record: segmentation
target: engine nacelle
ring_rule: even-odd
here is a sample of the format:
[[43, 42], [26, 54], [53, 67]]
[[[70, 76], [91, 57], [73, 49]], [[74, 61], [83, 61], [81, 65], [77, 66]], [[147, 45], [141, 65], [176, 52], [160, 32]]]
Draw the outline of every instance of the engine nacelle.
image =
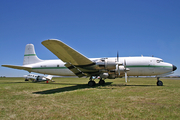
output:
[[109, 74], [107, 73], [101, 73], [100, 76], [100, 78], [108, 78]]
[[107, 77], [110, 79], [115, 79], [116, 77], [116, 75], [115, 74], [111, 74]]
[[111, 59], [105, 59], [105, 68], [109, 70], [113, 70], [116, 69], [116, 65], [117, 65], [116, 61]]
[[[119, 70], [122, 72], [123, 71], [124, 73], [125, 67], [123, 66], [119, 66]], [[118, 68], [116, 68], [116, 71], [118, 71]]]
[[115, 70], [116, 68], [117, 63], [116, 63], [115, 59], [111, 59], [105, 58], [106, 59], [101, 59], [96, 62], [97, 65], [102, 69], [111, 70]]

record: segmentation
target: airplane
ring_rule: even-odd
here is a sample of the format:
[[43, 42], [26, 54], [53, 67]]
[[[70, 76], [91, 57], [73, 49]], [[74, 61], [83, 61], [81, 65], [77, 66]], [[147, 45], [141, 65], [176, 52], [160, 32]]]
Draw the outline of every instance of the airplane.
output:
[[27, 44], [25, 48], [24, 59], [23, 64], [22, 66], [12, 65], [2, 65], [3, 67], [7, 67], [21, 70], [25, 70], [29, 72], [30, 73], [32, 72], [46, 74], [61, 76], [72, 76], [85, 77], [83, 76], [89, 77], [89, 80], [88, 85], [92, 87], [96, 85], [96, 82], [94, 81], [96, 77], [100, 77], [99, 84], [101, 85], [105, 84], [105, 79], [113, 79], [123, 77], [125, 77], [125, 82], [127, 82], [127, 78], [130, 76], [156, 76], [157, 78], [157, 83], [156, 81], [157, 86], [163, 86], [163, 83], [159, 78], [166, 75], [171, 74], [178, 68], [175, 65], [165, 62], [160, 58], [154, 57], [146, 57], [142, 56], [138, 57], [119, 57], [118, 53], [117, 52], [117, 57], [101, 58], [88, 58], [75, 50], [61, 41], [56, 39], [47, 39], [49, 40], [42, 41], [42, 44], [60, 59], [58, 60], [42, 60], [38, 58], [35, 52], [34, 45], [32, 44]]
[[31, 74], [27, 75], [24, 75], [25, 81], [27, 81], [31, 80], [33, 82], [41, 82], [46, 81], [47, 84], [49, 80], [50, 81], [54, 82], [52, 79], [53, 76], [52, 75], [48, 75], [47, 77], [37, 75]]

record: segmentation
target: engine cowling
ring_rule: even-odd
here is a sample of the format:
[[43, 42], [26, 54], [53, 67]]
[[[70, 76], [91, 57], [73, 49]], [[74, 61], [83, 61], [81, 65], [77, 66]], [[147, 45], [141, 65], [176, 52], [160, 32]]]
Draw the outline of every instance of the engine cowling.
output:
[[115, 79], [116, 77], [116, 75], [115, 74], [111, 74], [107, 77], [110, 79]]
[[117, 64], [115, 60], [107, 59], [105, 61], [105, 68], [109, 70], [113, 70], [117, 68], [116, 67]]
[[[125, 68], [124, 66], [118, 66], [120, 71], [120, 72], [124, 72]], [[117, 71], [118, 71], [117, 67], [116, 70]]]
[[102, 69], [111, 70], [115, 70], [116, 69], [117, 61], [116, 63], [115, 59], [111, 59], [106, 58], [102, 59], [101, 59], [95, 63], [98, 65], [100, 65], [98, 66]]
[[100, 78], [108, 78], [109, 74], [107, 73], [101, 73], [100, 76]]

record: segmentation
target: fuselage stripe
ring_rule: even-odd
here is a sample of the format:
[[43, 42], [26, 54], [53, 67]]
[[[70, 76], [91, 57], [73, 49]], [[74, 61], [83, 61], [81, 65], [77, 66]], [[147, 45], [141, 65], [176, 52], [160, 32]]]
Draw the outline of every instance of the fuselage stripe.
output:
[[[172, 68], [172, 66], [164, 66], [150, 65], [139, 65], [127, 66], [129, 65], [125, 66], [128, 68], [141, 67], [151, 67], [151, 68], [153, 67], [158, 68], [156, 67], [161, 67]], [[31, 68], [34, 69], [68, 69], [67, 67], [34, 67], [36, 68]], [[69, 68], [69, 70], [70, 69], [72, 68]]]
[[36, 56], [36, 54], [26, 54], [23, 56]]

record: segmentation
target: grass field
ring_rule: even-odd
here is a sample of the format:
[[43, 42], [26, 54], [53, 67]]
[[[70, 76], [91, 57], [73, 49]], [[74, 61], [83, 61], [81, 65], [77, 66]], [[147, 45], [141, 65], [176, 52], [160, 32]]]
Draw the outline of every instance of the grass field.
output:
[[23, 119], [23, 120], [64, 119], [79, 119], [83, 120], [88, 119], [142, 119], [180, 119], [180, 80], [168, 79], [161, 79], [165, 86], [156, 86], [156, 78], [130, 78], [131, 81], [127, 83], [124, 82], [124, 78], [111, 80], [106, 80], [106, 85], [102, 86], [96, 86], [92, 88], [88, 87], [87, 83], [89, 78], [53, 78], [56, 82], [45, 84], [47, 83], [37, 83], [25, 82], [23, 78], [0, 78], [0, 119], [5, 120], [12, 119], [19, 120]]

